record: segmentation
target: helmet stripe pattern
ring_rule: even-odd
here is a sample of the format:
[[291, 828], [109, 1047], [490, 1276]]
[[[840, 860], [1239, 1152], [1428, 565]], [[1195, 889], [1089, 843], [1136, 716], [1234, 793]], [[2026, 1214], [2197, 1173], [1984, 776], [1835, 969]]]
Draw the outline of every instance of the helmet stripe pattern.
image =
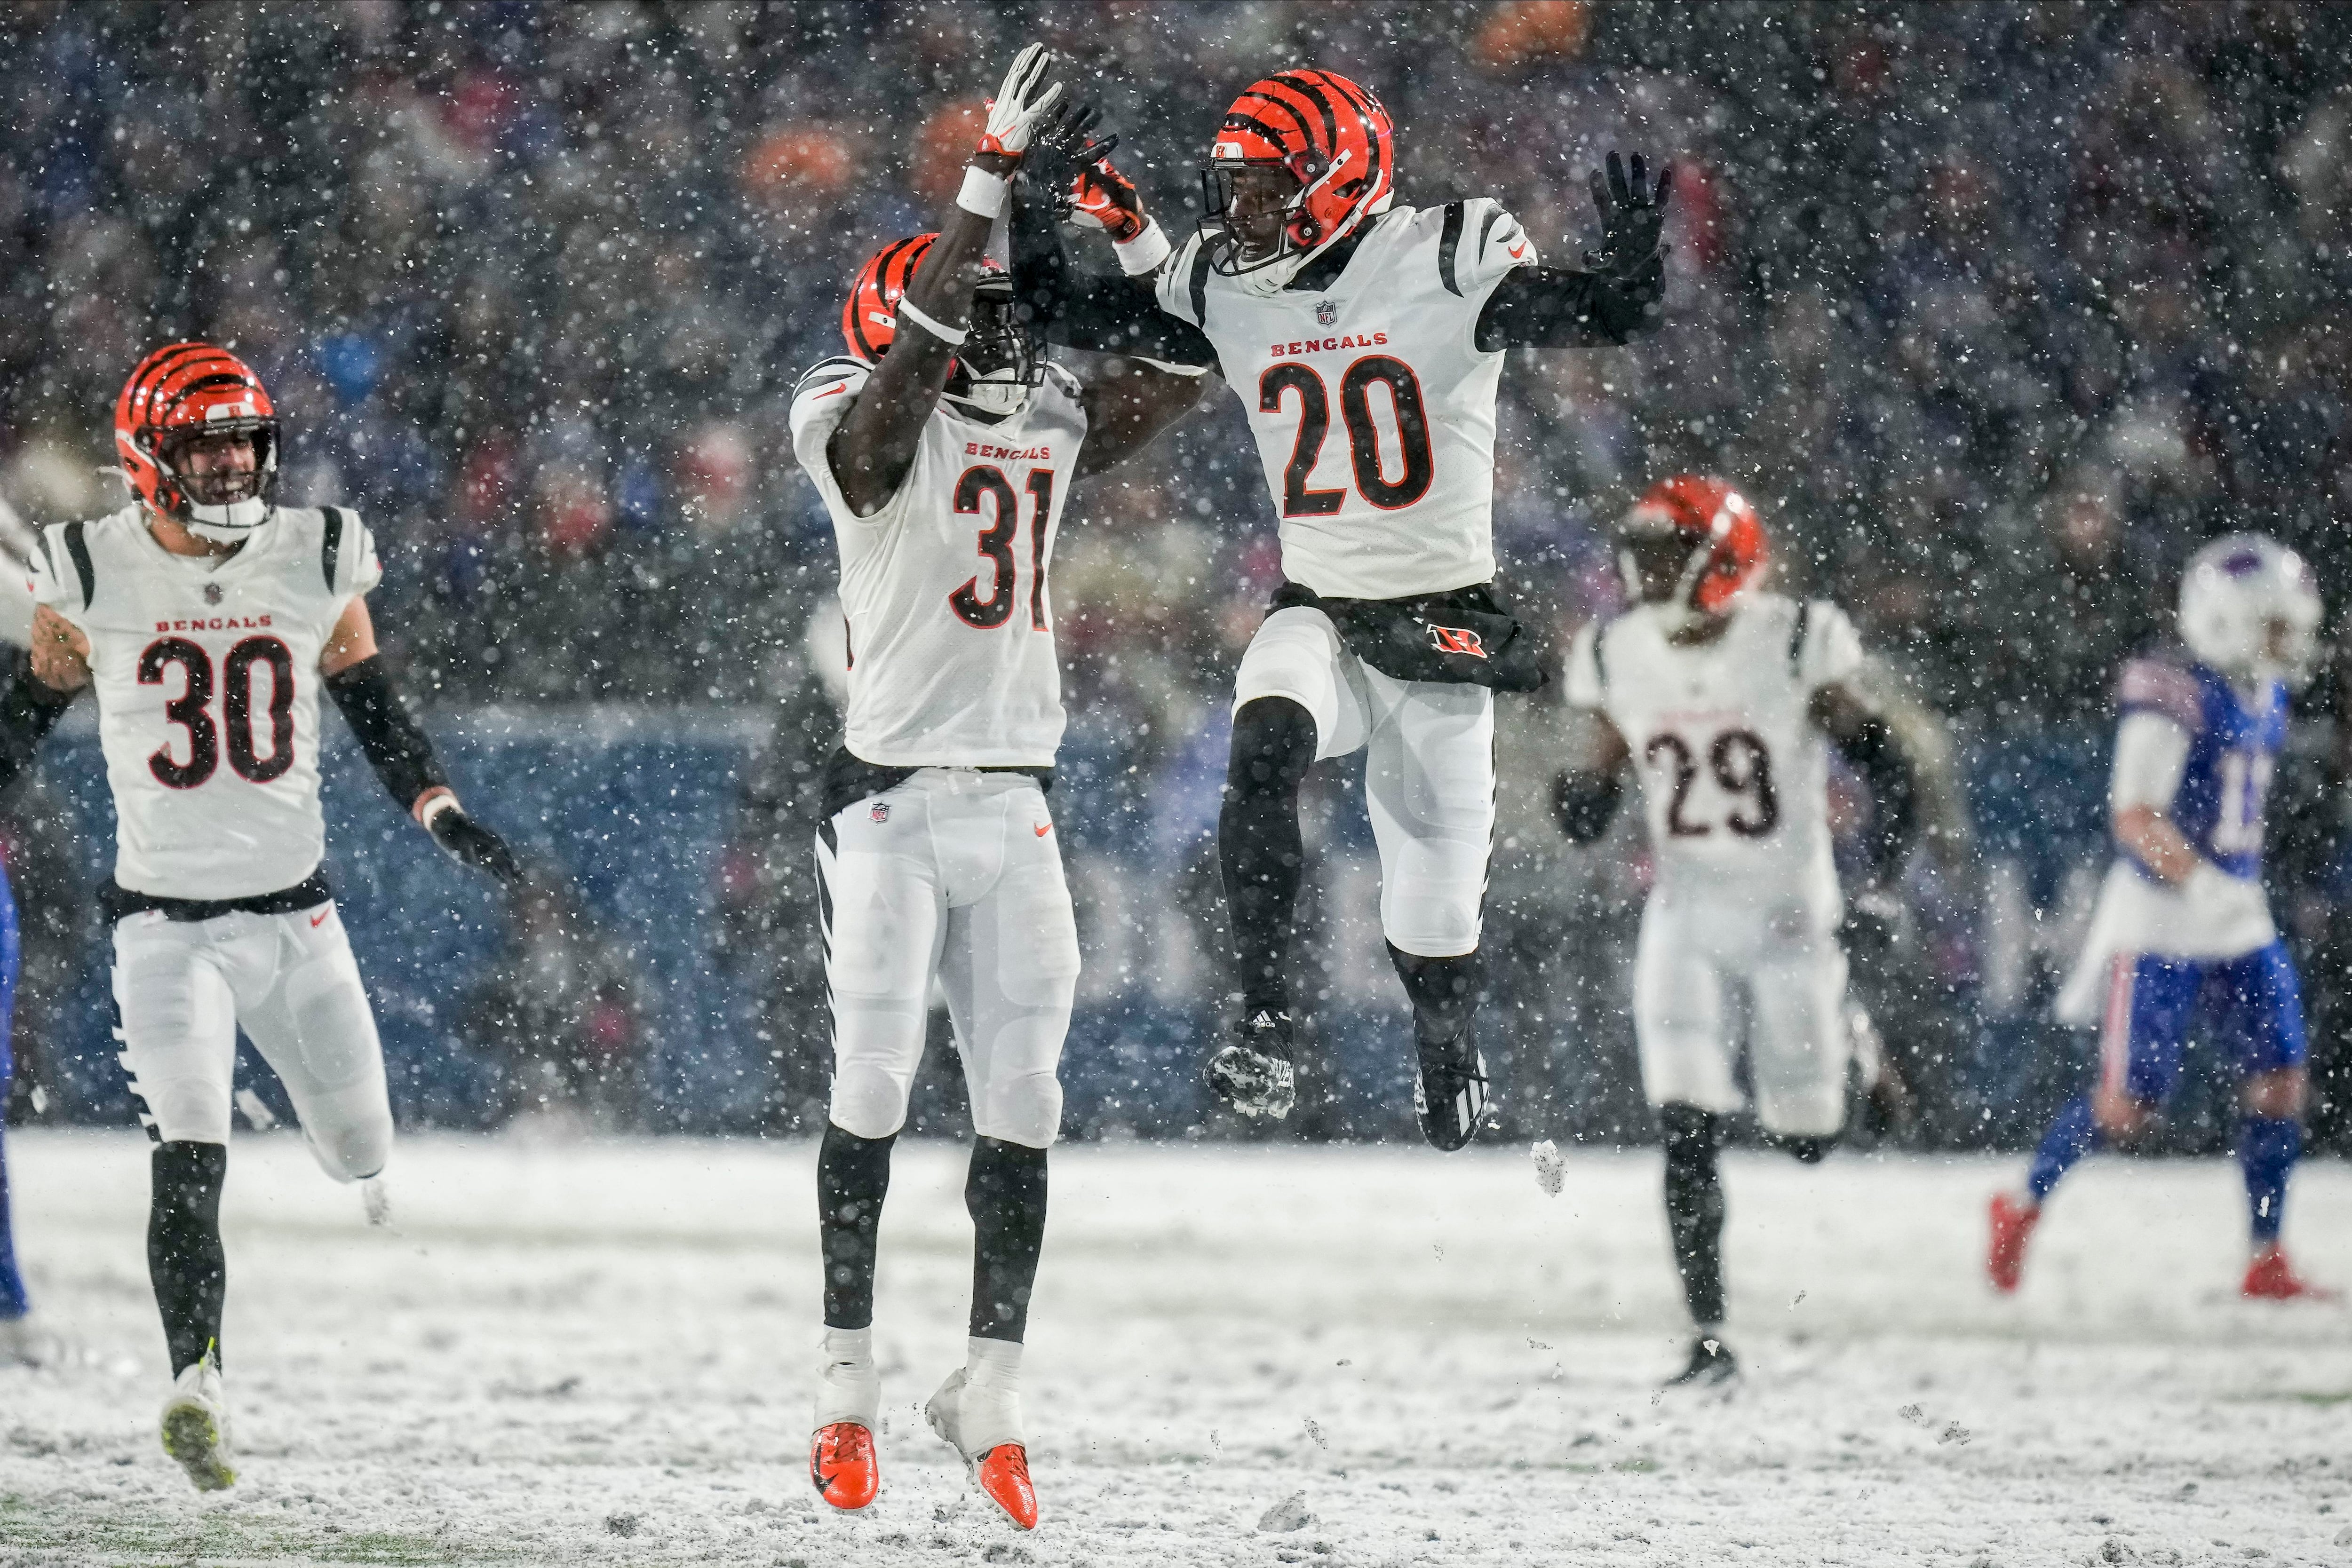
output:
[[[1211, 166], [1240, 164], [1279, 165], [1299, 183], [1284, 231], [1286, 254], [1318, 250], [1353, 230], [1391, 191], [1394, 127], [1378, 96], [1358, 83], [1326, 70], [1301, 69], [1279, 72], [1251, 85], [1235, 99], [1221, 124], [1211, 157]], [[1212, 200], [1212, 214], [1222, 209], [1222, 200]], [[1229, 259], [1221, 270], [1240, 270]]]
[[842, 327], [850, 352], [863, 361], [875, 362], [894, 340], [897, 305], [937, 234], [925, 234], [897, 241], [886, 246], [861, 268], [845, 305]]
[[259, 479], [254, 521], [268, 517], [267, 495], [277, 467], [277, 423], [274, 407], [257, 375], [239, 359], [214, 344], [183, 340], [154, 350], [140, 362], [124, 385], [115, 411], [115, 439], [122, 469], [142, 503], [158, 513], [186, 522], [191, 516], [189, 501], [163, 446], [167, 436], [207, 432], [252, 433], [258, 445]]

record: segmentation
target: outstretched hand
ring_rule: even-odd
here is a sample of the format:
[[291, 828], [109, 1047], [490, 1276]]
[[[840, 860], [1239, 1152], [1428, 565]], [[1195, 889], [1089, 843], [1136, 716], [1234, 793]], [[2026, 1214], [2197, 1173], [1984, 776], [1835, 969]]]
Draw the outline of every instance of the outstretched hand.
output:
[[1103, 119], [1099, 105], [1090, 100], [1069, 99], [1055, 107], [1034, 126], [1023, 165], [1024, 172], [1038, 187], [1052, 193], [1057, 204], [1068, 203], [1074, 186], [1092, 165], [1107, 158], [1118, 143], [1117, 135], [1097, 138], [1094, 133]]
[[451, 856], [466, 865], [487, 872], [502, 883], [513, 884], [523, 875], [519, 860], [505, 841], [495, 832], [467, 816], [460, 809], [451, 806], [433, 813], [426, 825], [435, 841]]
[[1047, 82], [1057, 57], [1042, 45], [1032, 44], [1024, 48], [1016, 57], [995, 97], [988, 101], [985, 129], [978, 152], [1020, 158], [1028, 147], [1035, 127], [1063, 95], [1062, 84]]
[[1601, 218], [1602, 236], [1600, 247], [1584, 252], [1585, 270], [1621, 279], [1633, 278], [1661, 262], [1664, 252], [1660, 243], [1674, 172], [1671, 163], [1662, 168], [1654, 187], [1648, 183], [1646, 161], [1641, 153], [1632, 155], [1630, 176], [1615, 151], [1606, 156], [1606, 176], [1598, 169], [1589, 174], [1589, 185]]

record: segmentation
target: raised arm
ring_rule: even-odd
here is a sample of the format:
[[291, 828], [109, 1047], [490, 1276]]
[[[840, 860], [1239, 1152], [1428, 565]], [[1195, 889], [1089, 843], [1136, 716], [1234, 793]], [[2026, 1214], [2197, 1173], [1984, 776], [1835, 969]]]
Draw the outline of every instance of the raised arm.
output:
[[1630, 182], [1616, 152], [1608, 156], [1606, 176], [1595, 170], [1590, 183], [1602, 225], [1601, 246], [1585, 253], [1583, 269], [1520, 267], [1496, 287], [1479, 318], [1476, 340], [1480, 350], [1492, 352], [1513, 347], [1559, 348], [1620, 344], [1658, 324], [1663, 290], [1664, 249], [1659, 242], [1674, 173], [1671, 165], [1661, 171], [1654, 187], [1649, 185], [1644, 158], [1633, 155]]
[[828, 444], [827, 455], [845, 498], [858, 517], [871, 516], [895, 496], [912, 466], [923, 431], [945, 387], [955, 356], [970, 325], [972, 300], [992, 225], [1003, 206], [1010, 178], [1038, 120], [1062, 92], [1061, 86], [1045, 82], [1055, 57], [1040, 45], [1022, 49], [989, 109], [987, 128], [954, 205], [898, 306], [898, 333]]
[[1817, 688], [1809, 701], [1809, 714], [1812, 720], [1864, 777], [1872, 792], [1875, 808], [1872, 833], [1865, 846], [1875, 881], [1893, 881], [1917, 834], [1917, 768], [1889, 721], [1843, 681]]

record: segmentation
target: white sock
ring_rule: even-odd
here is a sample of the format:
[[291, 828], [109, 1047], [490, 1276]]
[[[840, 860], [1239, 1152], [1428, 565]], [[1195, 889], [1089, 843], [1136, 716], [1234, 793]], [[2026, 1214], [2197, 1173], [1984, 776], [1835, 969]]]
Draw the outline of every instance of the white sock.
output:
[[1010, 1393], [1019, 1392], [1021, 1362], [1024, 1347], [1021, 1343], [971, 1336], [968, 1340], [967, 1382]]
[[879, 1377], [874, 1361], [872, 1327], [852, 1330], [828, 1327], [824, 1330], [821, 1365], [813, 1414], [813, 1430], [842, 1421], [855, 1421], [872, 1428], [879, 1418]]
[[854, 1364], [870, 1365], [873, 1361], [873, 1328], [869, 1325], [862, 1329], [844, 1329], [828, 1326], [824, 1330], [823, 1352], [826, 1364]]

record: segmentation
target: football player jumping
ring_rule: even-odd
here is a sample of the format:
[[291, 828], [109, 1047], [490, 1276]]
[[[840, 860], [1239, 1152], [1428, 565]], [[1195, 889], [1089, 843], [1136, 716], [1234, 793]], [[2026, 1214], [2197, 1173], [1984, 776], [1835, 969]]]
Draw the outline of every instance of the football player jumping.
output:
[[1414, 1011], [1419, 1122], [1430, 1143], [1451, 1151], [1473, 1137], [1487, 1096], [1486, 1069], [1472, 1029], [1484, 982], [1478, 950], [1494, 802], [1492, 692], [1540, 685], [1537, 653], [1496, 591], [1491, 522], [1496, 390], [1507, 350], [1618, 344], [1654, 324], [1664, 273], [1659, 239], [1671, 172], [1651, 183], [1642, 158], [1591, 176], [1604, 235], [1581, 271], [1544, 268], [1521, 225], [1489, 198], [1417, 209], [1394, 202], [1395, 133], [1374, 94], [1334, 72], [1279, 72], [1245, 90], [1223, 120], [1203, 173], [1209, 217], [1174, 254], [1097, 144], [1055, 134], [1032, 176], [1071, 193], [1073, 210], [1111, 229], [1127, 278], [1085, 277], [1066, 265], [1050, 218], [1015, 231], [1014, 280], [1055, 341], [1220, 371], [1240, 392], [1278, 514], [1285, 580], [1240, 665], [1218, 847], [1234, 935], [1240, 1019], [1207, 1069], [1214, 1091], [1244, 1114], [1283, 1116], [1295, 1098], [1288, 962], [1303, 859], [1297, 796], [1313, 762], [1365, 749], [1367, 806], [1382, 864], [1382, 930]]
[[1018, 1392], [1023, 1341], [1045, 1221], [1047, 1155], [1061, 1119], [1058, 1066], [1080, 963], [1072, 908], [1045, 794], [1065, 725], [1047, 580], [1056, 529], [1073, 482], [1131, 455], [1194, 403], [1203, 380], [1111, 358], [1086, 382], [1045, 361], [1043, 343], [1015, 318], [1009, 276], [983, 255], [1024, 149], [1063, 90], [1046, 83], [1054, 57], [1034, 45], [1020, 54], [998, 94], [955, 205], [940, 231], [886, 246], [858, 275], [842, 318], [848, 352], [817, 364], [796, 388], [791, 416], [795, 454], [825, 501], [837, 537], [850, 666], [845, 744], [831, 758], [816, 851], [835, 1071], [818, 1171], [825, 1331], [811, 1457], [812, 1480], [827, 1503], [854, 1511], [877, 1496], [879, 1391], [872, 1330], [877, 1232], [894, 1141], [906, 1117], [934, 979], [948, 999], [977, 1135], [965, 1193], [977, 1234], [968, 1357], [928, 1403], [929, 1423], [964, 1457], [982, 1491], [1023, 1529], [1037, 1522]]
[[2251, 1209], [2252, 1257], [2241, 1288], [2247, 1298], [2329, 1296], [2297, 1276], [2280, 1241], [2287, 1181], [2300, 1153], [2308, 1052], [2295, 968], [2273, 921], [2261, 882], [2265, 796], [2287, 732], [2289, 687], [2310, 676], [2323, 611], [2309, 569], [2297, 555], [2265, 536], [2232, 535], [2207, 544], [2189, 561], [2179, 592], [2177, 642], [2166, 642], [2124, 665], [2117, 685], [2119, 722], [2109, 791], [2117, 856], [2100, 892], [2081, 959], [2055, 1002], [2060, 1021], [2099, 1030], [2099, 1082], [2060, 1111], [2030, 1166], [2022, 1191], [1992, 1198], [1988, 1270], [1997, 1290], [2017, 1289], [2027, 1243], [2048, 1196], [2070, 1166], [2102, 1145], [2133, 1143], [2179, 1084], [2187, 1034], [2202, 1015], [2236, 1060], [2244, 1113], [2238, 1148]]
[[1720, 1239], [1726, 1211], [1717, 1161], [1725, 1117], [1742, 1108], [1726, 992], [1745, 990], [1756, 1110], [1763, 1128], [1802, 1161], [1822, 1159], [1845, 1122], [1848, 1064], [1864, 1047], [1865, 1076], [1876, 1075], [1873, 1036], [1851, 1027], [1828, 809], [1828, 750], [1832, 744], [1866, 777], [1875, 800], [1871, 862], [1881, 879], [1895, 872], [1913, 832], [1915, 768], [1889, 726], [1853, 687], [1864, 652], [1848, 617], [1829, 601], [1799, 601], [1761, 589], [1768, 539], [1751, 503], [1721, 480], [1684, 475], [1654, 485], [1619, 528], [1616, 553], [1633, 609], [1580, 632], [1566, 660], [1567, 699], [1591, 715], [1588, 754], [1556, 781], [1555, 804], [1568, 837], [1590, 843], [1610, 825], [1629, 765], [1639, 778], [1655, 869], [1636, 951], [1634, 1015], [1643, 1089], [1662, 1119], [1669, 1231], [1696, 1335], [1680, 1382], [1721, 1382], [1738, 1370], [1722, 1332], [1725, 1317]]
[[465, 814], [427, 739], [395, 693], [378, 652], [364, 596], [382, 575], [371, 534], [352, 511], [275, 505], [280, 428], [267, 392], [247, 365], [213, 345], [182, 341], [153, 351], [130, 376], [116, 407], [114, 441], [135, 502], [103, 518], [45, 528], [32, 573], [36, 609], [30, 673], [0, 698], [0, 788], [16, 774], [80, 688], [93, 688], [118, 836], [115, 869], [100, 897], [113, 929], [113, 992], [122, 1068], [154, 1149], [147, 1256], [175, 1383], [162, 1412], [163, 1447], [205, 1490], [233, 1484], [219, 1341], [226, 1274], [217, 1216], [226, 1166], [237, 1030], [241, 1027], [286, 1087], [313, 1155], [335, 1181], [364, 1183], [371, 1218], [380, 1221], [393, 1124], [375, 1021], [322, 867], [319, 693], [331, 695], [394, 799], [458, 860], [511, 880], [517, 865], [506, 843]]

